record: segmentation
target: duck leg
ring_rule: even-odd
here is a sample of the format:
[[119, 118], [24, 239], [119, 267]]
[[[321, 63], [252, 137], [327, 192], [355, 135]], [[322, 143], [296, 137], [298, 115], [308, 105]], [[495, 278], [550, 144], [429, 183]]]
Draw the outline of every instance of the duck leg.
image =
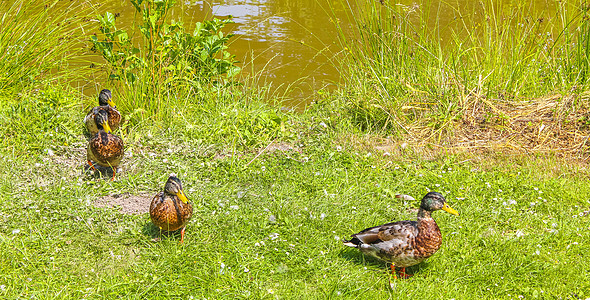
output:
[[402, 267], [400, 271], [400, 277], [406, 279], [407, 279], [413, 276], [414, 275], [407, 274], [405, 270], [407, 268], [403, 267]]
[[181, 239], [180, 243], [182, 244], [183, 243], [185, 228], [187, 227], [183, 227], [181, 230]]
[[398, 279], [397, 276], [395, 265], [392, 263], [391, 262], [391, 266], [392, 274], [394, 279]]
[[94, 166], [90, 160], [87, 160], [87, 162], [90, 168], [94, 170], [95, 172], [97, 170]]
[[113, 174], [112, 177], [111, 181], [114, 181], [116, 173], [116, 168], [114, 168], [112, 167]]

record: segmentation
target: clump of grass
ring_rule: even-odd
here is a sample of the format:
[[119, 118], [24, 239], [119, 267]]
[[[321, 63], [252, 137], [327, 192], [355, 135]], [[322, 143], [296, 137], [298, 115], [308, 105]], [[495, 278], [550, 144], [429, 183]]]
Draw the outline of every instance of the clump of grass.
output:
[[0, 57], [0, 90], [6, 92], [10, 88], [28, 86], [42, 79], [55, 78], [63, 75], [68, 76], [72, 74], [72, 66], [68, 65], [69, 59], [80, 55], [82, 50], [78, 43], [82, 35], [83, 29], [89, 24], [84, 20], [94, 9], [86, 3], [77, 4], [73, 3], [65, 4], [57, 1], [50, 5], [43, 5], [26, 1], [18, 0], [8, 2], [7, 6], [0, 9]]
[[354, 120], [366, 128], [400, 133], [399, 123], [407, 125], [418, 122], [435, 130], [452, 129], [449, 125], [466, 113], [470, 102], [521, 101], [556, 93], [575, 93], [589, 89], [588, 75], [588, 6], [565, 1], [541, 10], [532, 3], [507, 6], [491, 1], [468, 7], [459, 7], [443, 2], [422, 1], [411, 6], [390, 3], [383, 5], [372, 1], [357, 8], [351, 8], [351, 20], [355, 26], [353, 35], [339, 27], [341, 43], [345, 49], [343, 63], [337, 67], [343, 72], [344, 89], [342, 98]]
[[3, 133], [0, 137], [0, 144], [3, 148], [20, 152], [23, 157], [27, 156], [28, 151], [36, 152], [49, 151], [53, 152], [58, 147], [70, 147], [83, 140], [82, 129], [83, 112], [75, 91], [70, 87], [66, 86], [44, 85], [39, 84], [36, 86], [45, 88], [40, 90], [22, 90], [14, 95], [0, 97], [3, 104], [0, 109], [0, 125], [3, 129]]

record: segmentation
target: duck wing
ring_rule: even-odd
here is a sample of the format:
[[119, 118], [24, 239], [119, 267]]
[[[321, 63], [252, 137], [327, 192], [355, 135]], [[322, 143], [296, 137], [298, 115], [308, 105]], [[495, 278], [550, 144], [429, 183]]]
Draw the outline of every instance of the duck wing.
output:
[[98, 131], [99, 131], [94, 119], [96, 115], [98, 112], [99, 107], [93, 107], [88, 113], [85, 117], [84, 120], [86, 127], [91, 136], [95, 135]]
[[407, 267], [419, 263], [422, 259], [416, 258], [414, 246], [415, 240], [418, 235], [418, 222], [414, 221], [398, 221], [400, 222], [390, 223], [374, 227], [368, 228], [356, 234], [352, 235], [352, 239], [343, 243], [347, 246], [357, 248], [362, 252], [400, 267]]
[[358, 247], [363, 244], [375, 245], [384, 242], [395, 240], [406, 241], [410, 241], [418, 235], [417, 221], [399, 221], [397, 222], [389, 223], [365, 229], [358, 233], [352, 235], [352, 240], [344, 241], [345, 245], [353, 247]]

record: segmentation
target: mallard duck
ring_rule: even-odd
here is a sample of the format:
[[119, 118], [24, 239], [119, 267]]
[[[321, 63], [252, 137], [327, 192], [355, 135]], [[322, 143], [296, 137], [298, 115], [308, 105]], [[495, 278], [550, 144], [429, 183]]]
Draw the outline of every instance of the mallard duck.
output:
[[417, 214], [417, 221], [401, 221], [368, 228], [356, 234], [352, 235], [352, 239], [343, 242], [347, 246], [358, 248], [361, 252], [375, 257], [391, 264], [392, 273], [396, 279], [397, 277], [395, 266], [400, 267], [400, 276], [409, 277], [405, 272], [405, 268], [419, 263], [431, 256], [440, 248], [442, 240], [441, 232], [436, 222], [431, 216], [432, 212], [441, 209], [454, 215], [459, 215], [457, 211], [451, 208], [446, 202], [445, 198], [439, 192], [429, 192], [423, 198]]
[[88, 141], [87, 156], [88, 164], [94, 169], [92, 162], [104, 167], [111, 168], [113, 171], [112, 180], [114, 180], [116, 172], [116, 169], [124, 155], [124, 144], [122, 140], [119, 136], [112, 134], [108, 121], [108, 114], [106, 110], [99, 110], [94, 117], [94, 119], [99, 131]]
[[173, 231], [181, 229], [181, 243], [183, 243], [185, 228], [192, 215], [193, 210], [191, 204], [183, 191], [181, 180], [172, 174], [167, 181], [163, 192], [159, 192], [152, 200], [150, 207], [150, 216], [153, 223], [162, 230], [167, 231]]
[[108, 120], [109, 126], [112, 131], [116, 130], [119, 126], [121, 121], [121, 115], [117, 109], [112, 99], [111, 95], [111, 91], [107, 89], [102, 89], [99, 94], [99, 106], [92, 108], [88, 113], [84, 119], [84, 122], [90, 134], [90, 136], [94, 136], [99, 130], [95, 121], [95, 117], [98, 111], [106, 111], [108, 114]]

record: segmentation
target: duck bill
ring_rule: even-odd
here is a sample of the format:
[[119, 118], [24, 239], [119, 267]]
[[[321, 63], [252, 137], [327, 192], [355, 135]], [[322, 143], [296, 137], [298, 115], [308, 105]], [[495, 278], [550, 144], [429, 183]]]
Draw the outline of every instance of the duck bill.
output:
[[447, 203], [444, 203], [444, 207], [443, 205], [442, 210], [443, 210], [449, 213], [454, 215], [459, 216], [459, 213], [448, 205]]
[[114, 102], [110, 97], [107, 101], [108, 105], [113, 106], [111, 107], [116, 107], [116, 106]]
[[176, 194], [179, 198], [179, 199], [185, 203], [188, 203], [189, 200], [188, 199], [182, 190], [180, 191]]
[[106, 121], [102, 123], [102, 126], [105, 132], [109, 133], [113, 132], [112, 131], [108, 123], [108, 121], [107, 123]]

